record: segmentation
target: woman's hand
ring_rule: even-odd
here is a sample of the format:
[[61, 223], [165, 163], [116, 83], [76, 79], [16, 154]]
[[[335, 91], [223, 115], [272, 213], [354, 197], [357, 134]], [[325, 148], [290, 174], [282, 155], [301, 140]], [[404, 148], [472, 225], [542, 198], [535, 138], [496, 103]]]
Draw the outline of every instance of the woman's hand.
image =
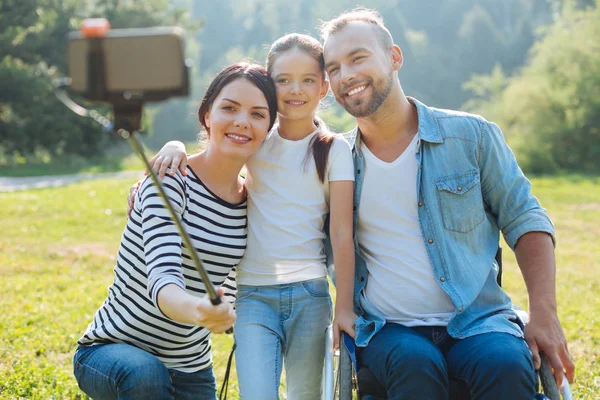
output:
[[351, 310], [343, 311], [336, 310], [335, 317], [333, 323], [334, 349], [339, 349], [341, 331], [345, 332], [349, 335], [354, 339], [355, 337], [355, 327], [354, 323], [358, 316]]
[[221, 333], [225, 332], [232, 327], [236, 319], [236, 315], [232, 304], [223, 300], [224, 293], [222, 288], [217, 288], [217, 295], [222, 299], [222, 303], [216, 306], [212, 305], [207, 295], [201, 298], [191, 295], [180, 287], [174, 284], [166, 284], [158, 293], [157, 298], [157, 302], [160, 309], [165, 315], [175, 321], [188, 324], [192, 324], [204, 327], [213, 333]]
[[[164, 178], [165, 174], [174, 175], [178, 168], [184, 177], [187, 173], [186, 171], [187, 163], [187, 156], [185, 147], [183, 143], [178, 141], [171, 141], [166, 143], [156, 155], [150, 159], [149, 163], [154, 171], [154, 172], [158, 174], [159, 179]], [[147, 175], [150, 171], [146, 170], [145, 174]]]
[[[233, 326], [236, 319], [235, 311], [231, 303], [223, 301], [218, 306], [213, 306], [207, 295], [199, 300], [196, 309], [198, 313], [197, 325], [199, 325], [207, 329], [213, 333], [223, 333]], [[217, 289], [217, 293], [222, 300], [224, 295], [222, 288]]]

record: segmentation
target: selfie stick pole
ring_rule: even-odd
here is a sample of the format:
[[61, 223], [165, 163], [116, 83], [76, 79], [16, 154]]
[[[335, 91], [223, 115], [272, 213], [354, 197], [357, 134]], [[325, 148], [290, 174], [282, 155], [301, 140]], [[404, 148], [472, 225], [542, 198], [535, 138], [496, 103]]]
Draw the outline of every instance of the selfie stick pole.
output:
[[[117, 103], [113, 102], [114, 124], [95, 110], [89, 110], [80, 106], [70, 99], [61, 89], [70, 85], [71, 79], [60, 79], [55, 82], [56, 95], [67, 107], [80, 116], [89, 117], [104, 126], [106, 131], [116, 130], [121, 137], [128, 140], [135, 152], [139, 155], [148, 171], [153, 182], [170, 215], [173, 222], [178, 229], [184, 245], [187, 249], [195, 267], [200, 275], [211, 303], [218, 306], [222, 301], [215, 289], [194, 248], [188, 235], [167, 196], [161, 183], [149, 163], [140, 143], [135, 134], [141, 125], [142, 101], [121, 102]], [[105, 80], [105, 56], [102, 44], [105, 37], [110, 28], [108, 21], [104, 19], [90, 19], [83, 22], [81, 29], [83, 36], [87, 38], [89, 44], [87, 58], [88, 71], [87, 76], [88, 87], [86, 97], [90, 100], [101, 101], [105, 99], [106, 89]]]
[[210, 280], [194, 248], [188, 235], [168, 198], [160, 181], [150, 164], [143, 150], [141, 145], [134, 132], [130, 132], [124, 129], [119, 129], [117, 132], [120, 136], [129, 141], [135, 152], [139, 155], [148, 171], [151, 178], [170, 214], [171, 218], [177, 227], [184, 244], [189, 251], [190, 256], [196, 268], [200, 275], [205, 286], [208, 297], [213, 305], [218, 305], [222, 302]]

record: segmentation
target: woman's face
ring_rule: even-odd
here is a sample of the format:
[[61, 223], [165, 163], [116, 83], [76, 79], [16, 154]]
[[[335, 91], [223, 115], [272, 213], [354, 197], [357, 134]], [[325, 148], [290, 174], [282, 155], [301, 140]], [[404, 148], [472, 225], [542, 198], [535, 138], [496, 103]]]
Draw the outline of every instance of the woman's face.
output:
[[270, 122], [268, 104], [264, 95], [260, 89], [248, 80], [243, 78], [238, 78], [225, 86], [214, 101], [205, 119], [206, 124], [210, 131], [210, 141], [209, 146], [214, 146], [221, 152], [227, 155], [246, 159], [256, 152], [265, 139], [268, 132]]
[[296, 47], [280, 54], [274, 62], [271, 72], [271, 76], [275, 83], [278, 103], [278, 111], [280, 118], [296, 119], [313, 118], [320, 101], [328, 92], [328, 84], [324, 79], [324, 75], [317, 60], [306, 52]]

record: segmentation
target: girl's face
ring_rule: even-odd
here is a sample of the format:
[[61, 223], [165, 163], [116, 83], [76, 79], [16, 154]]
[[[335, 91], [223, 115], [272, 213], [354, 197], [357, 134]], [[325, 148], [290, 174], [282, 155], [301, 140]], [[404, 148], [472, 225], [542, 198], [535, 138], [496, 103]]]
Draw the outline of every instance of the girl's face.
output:
[[273, 63], [271, 75], [275, 83], [278, 103], [278, 113], [280, 118], [293, 119], [313, 118], [320, 101], [328, 92], [328, 83], [324, 79], [324, 73], [319, 66], [319, 62], [306, 52], [297, 48], [293, 48], [280, 54]]
[[209, 146], [215, 146], [221, 152], [230, 156], [239, 157], [246, 159], [256, 152], [266, 137], [269, 127], [269, 110], [267, 101], [261, 90], [247, 79], [238, 78], [225, 86], [215, 100], [205, 118], [206, 124], [210, 131], [210, 139]]

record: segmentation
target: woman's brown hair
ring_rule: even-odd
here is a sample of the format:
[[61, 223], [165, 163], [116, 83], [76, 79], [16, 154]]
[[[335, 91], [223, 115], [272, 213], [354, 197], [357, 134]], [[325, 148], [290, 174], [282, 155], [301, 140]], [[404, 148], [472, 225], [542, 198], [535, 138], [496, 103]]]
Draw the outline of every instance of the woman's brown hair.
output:
[[[272, 73], [273, 66], [279, 55], [289, 50], [296, 49], [300, 49], [315, 59], [319, 64], [320, 70], [324, 80], [325, 75], [323, 47], [318, 40], [308, 35], [294, 33], [286, 35], [275, 41], [268, 52], [266, 66], [268, 73]], [[328, 156], [334, 139], [334, 135], [321, 120], [314, 121], [319, 127], [319, 133], [313, 137], [309, 145], [309, 151], [305, 160], [306, 162], [312, 153], [320, 181], [324, 184], [327, 167]]]
[[219, 95], [223, 88], [233, 81], [240, 78], [246, 79], [257, 87], [264, 95], [268, 105], [269, 111], [269, 131], [273, 126], [277, 116], [277, 103], [275, 86], [269, 74], [266, 69], [259, 65], [242, 62], [238, 62], [222, 69], [214, 78], [207, 89], [198, 110], [198, 117], [200, 123], [210, 136], [210, 132], [205, 120], [206, 115], [210, 110], [214, 102]]

